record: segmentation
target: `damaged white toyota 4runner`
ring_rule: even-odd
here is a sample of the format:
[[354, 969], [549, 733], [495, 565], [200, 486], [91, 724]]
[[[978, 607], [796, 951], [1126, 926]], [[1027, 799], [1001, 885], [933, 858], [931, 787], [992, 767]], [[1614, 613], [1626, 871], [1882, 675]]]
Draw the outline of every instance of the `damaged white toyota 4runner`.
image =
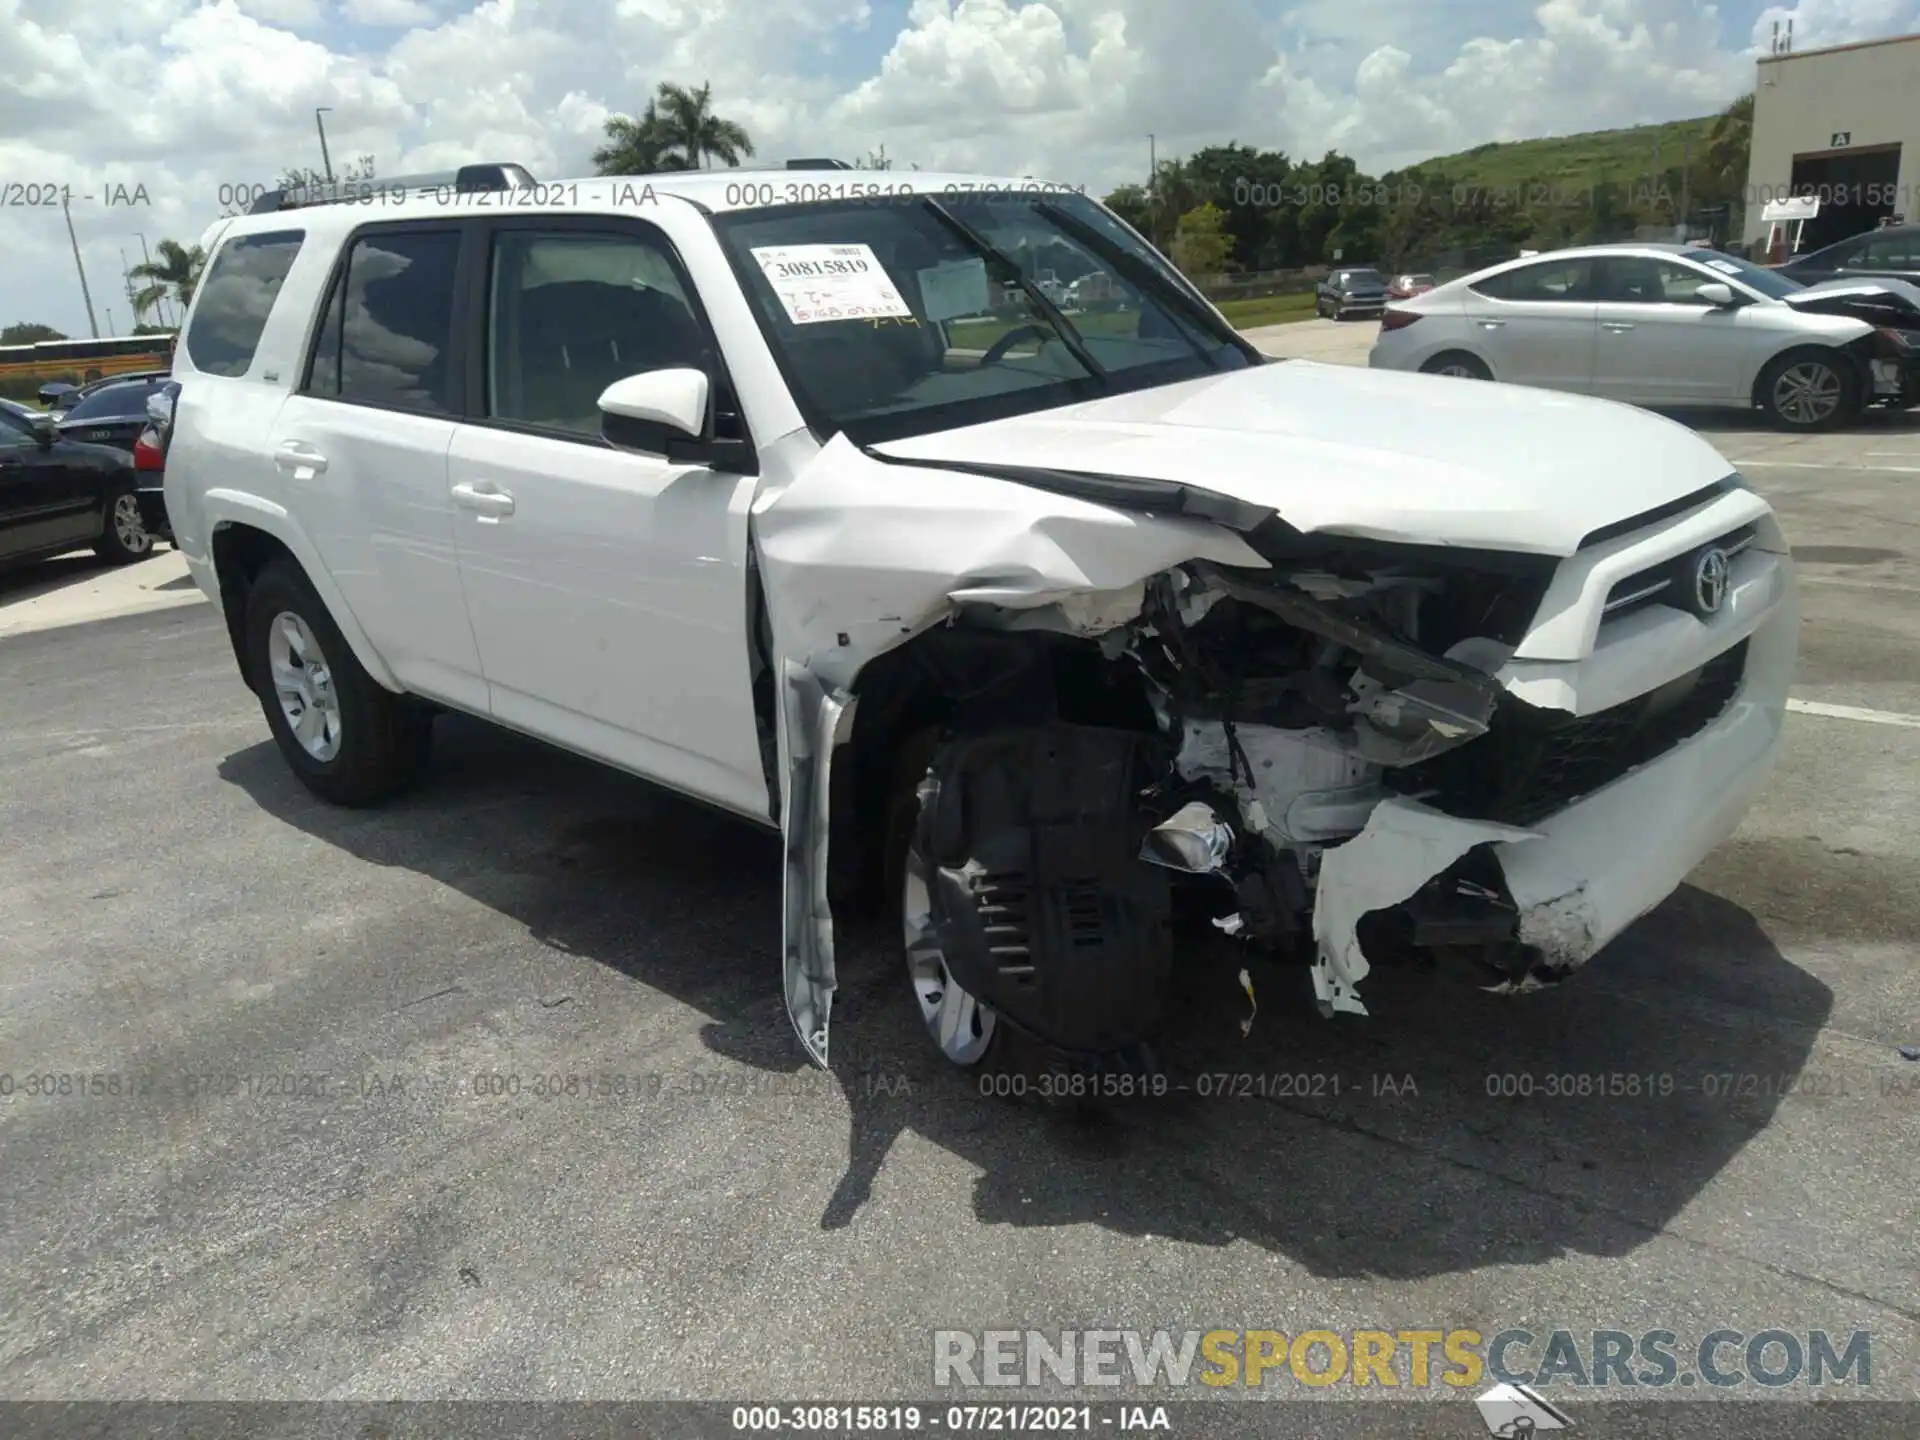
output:
[[[436, 708], [466, 709], [722, 806], [783, 833], [785, 998], [806, 1051], [824, 1065], [835, 989], [834, 910], [875, 899], [898, 911], [907, 977], [934, 1041], [957, 1064], [988, 1064], [1009, 1035], [1097, 1064], [1149, 1036], [1177, 958], [1173, 889], [1237, 942], [1309, 968], [1323, 1010], [1362, 1013], [1370, 959], [1426, 955], [1506, 992], [1564, 977], [1670, 892], [1747, 810], [1778, 745], [1798, 626], [1792, 563], [1773, 513], [1709, 444], [1675, 423], [1610, 402], [1425, 376], [1265, 360], [1136, 233], [1086, 197], [1018, 181], [729, 173], [293, 210], [237, 220], [223, 235], [187, 325], [166, 484], [171, 521], [198, 584], [224, 608], [241, 668], [291, 766], [319, 794], [347, 804], [380, 800], [419, 771]], [[1084, 307], [1054, 298], [1041, 273], [1105, 276]]]

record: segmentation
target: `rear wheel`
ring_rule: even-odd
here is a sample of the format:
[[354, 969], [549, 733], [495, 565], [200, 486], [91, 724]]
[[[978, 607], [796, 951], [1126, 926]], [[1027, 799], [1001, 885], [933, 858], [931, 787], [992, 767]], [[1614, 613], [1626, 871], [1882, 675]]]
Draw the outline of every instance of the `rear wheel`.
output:
[[312, 792], [334, 803], [350, 806], [374, 805], [406, 787], [424, 766], [431, 737], [431, 715], [421, 704], [383, 689], [360, 664], [303, 572], [289, 560], [267, 564], [247, 592], [246, 653], [252, 680], [274, 739], [291, 769]]
[[1791, 431], [1808, 432], [1829, 429], [1852, 419], [1860, 407], [1860, 386], [1852, 365], [1831, 351], [1800, 350], [1779, 357], [1767, 368], [1757, 388], [1759, 404], [1778, 427]]
[[153, 552], [154, 538], [147, 530], [141, 516], [137, 496], [131, 488], [114, 490], [108, 495], [102, 533], [93, 546], [96, 555], [112, 564], [128, 564], [145, 558]]
[[1476, 357], [1466, 353], [1457, 351], [1444, 353], [1428, 361], [1422, 368], [1422, 373], [1469, 379], [1488, 380], [1492, 378], [1489, 368]]

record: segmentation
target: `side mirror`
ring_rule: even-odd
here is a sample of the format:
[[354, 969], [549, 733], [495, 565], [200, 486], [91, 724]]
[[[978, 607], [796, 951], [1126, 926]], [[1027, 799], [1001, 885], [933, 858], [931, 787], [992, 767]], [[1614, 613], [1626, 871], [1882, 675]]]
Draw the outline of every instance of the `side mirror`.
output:
[[618, 380], [603, 391], [597, 404], [602, 413], [602, 434], [612, 445], [659, 450], [660, 428], [697, 439], [705, 433], [711, 381], [705, 372], [694, 368], [671, 368], [640, 373]]
[[1693, 292], [1696, 298], [1715, 308], [1728, 308], [1735, 305], [1736, 297], [1730, 286], [1722, 282], [1708, 282], [1700, 285]]
[[164, 385], [147, 396], [146, 407], [148, 418], [158, 427], [163, 429], [170, 423], [175, 397], [170, 387]]
[[33, 431], [36, 442], [43, 449], [50, 449], [58, 440], [58, 432], [53, 423], [44, 419], [33, 421]]

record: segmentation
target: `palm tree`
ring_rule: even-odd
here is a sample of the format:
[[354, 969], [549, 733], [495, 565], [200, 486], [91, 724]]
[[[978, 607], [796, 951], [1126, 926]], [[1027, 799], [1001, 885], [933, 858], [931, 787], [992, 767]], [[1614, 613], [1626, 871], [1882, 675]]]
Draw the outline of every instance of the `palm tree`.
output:
[[735, 167], [743, 156], [750, 157], [756, 152], [747, 132], [738, 124], [715, 115], [711, 109], [710, 82], [693, 91], [672, 82], [661, 82], [657, 90], [658, 120], [663, 139], [678, 150], [686, 168], [706, 168], [707, 161], [713, 157]]
[[184, 247], [172, 240], [162, 239], [155, 247], [155, 258], [131, 268], [128, 275], [132, 280], [149, 282], [131, 296], [136, 318], [142, 318], [169, 299], [174, 300], [184, 314], [202, 275], [207, 257], [201, 246]]
[[604, 123], [609, 142], [594, 152], [592, 159], [598, 173], [604, 175], [640, 175], [681, 168], [677, 158], [667, 155], [669, 142], [664, 134], [656, 100], [650, 99], [642, 116], [638, 121], [625, 116], [613, 116]]

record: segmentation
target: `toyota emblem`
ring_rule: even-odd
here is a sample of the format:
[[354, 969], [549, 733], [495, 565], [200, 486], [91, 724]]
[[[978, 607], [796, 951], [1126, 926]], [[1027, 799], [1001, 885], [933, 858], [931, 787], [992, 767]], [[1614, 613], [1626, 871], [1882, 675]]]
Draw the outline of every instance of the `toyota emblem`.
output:
[[1693, 586], [1694, 609], [1702, 616], [1710, 616], [1718, 613], [1723, 606], [1730, 578], [1730, 563], [1726, 552], [1716, 547], [1710, 547], [1700, 554], [1695, 564]]

